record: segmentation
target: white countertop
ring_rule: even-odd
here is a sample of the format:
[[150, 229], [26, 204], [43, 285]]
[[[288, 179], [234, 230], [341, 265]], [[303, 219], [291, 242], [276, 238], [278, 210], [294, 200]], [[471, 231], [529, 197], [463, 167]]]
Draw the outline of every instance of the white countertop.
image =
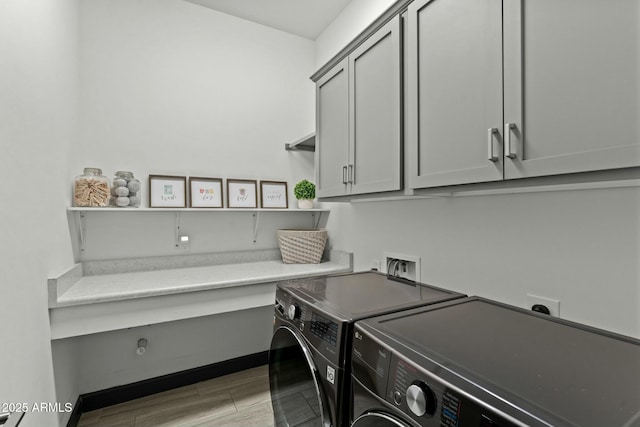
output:
[[62, 307], [156, 296], [240, 286], [297, 278], [331, 274], [351, 271], [351, 266], [333, 261], [324, 262], [319, 264], [285, 264], [280, 261], [260, 261], [253, 262], [208, 266], [149, 271], [83, 276], [65, 292], [58, 296], [56, 307]]
[[274, 259], [272, 251], [257, 252], [194, 255], [183, 257], [165, 257], [122, 260], [91, 261], [78, 264], [58, 278], [49, 279], [49, 311], [52, 340], [61, 339], [102, 332], [243, 310], [264, 308], [273, 305], [276, 285], [278, 281], [348, 272], [352, 271], [352, 254], [331, 250], [330, 260], [319, 264], [285, 264], [279, 259]]

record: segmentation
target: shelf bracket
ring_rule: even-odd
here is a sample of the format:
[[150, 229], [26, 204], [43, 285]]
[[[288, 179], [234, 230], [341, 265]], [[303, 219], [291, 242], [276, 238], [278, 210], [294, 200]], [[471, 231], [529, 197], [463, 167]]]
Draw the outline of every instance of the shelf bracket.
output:
[[175, 246], [177, 249], [180, 245], [180, 223], [181, 225], [180, 211], [176, 211], [175, 220]]
[[316, 136], [315, 132], [314, 132], [292, 143], [285, 143], [285, 150], [290, 151], [300, 151], [315, 152], [315, 142]]
[[253, 212], [253, 242], [254, 244], [257, 243], [257, 237], [259, 221], [259, 216], [260, 212]]
[[85, 237], [86, 219], [86, 215], [85, 211], [75, 211], [76, 220], [76, 224], [77, 228], [80, 247], [80, 251], [84, 253], [86, 242]]
[[312, 221], [312, 228], [318, 228], [322, 215], [322, 211], [317, 211], [319, 212], [313, 212], [311, 213]]
[[[80, 253], [84, 253], [86, 249], [87, 232], [86, 225], [86, 219], [88, 211], [100, 212], [175, 212], [174, 236], [176, 248], [179, 248], [186, 243], [181, 242], [181, 212], [195, 212], [196, 210], [185, 209], [181, 208], [172, 209], [168, 208], [162, 209], [149, 208], [131, 209], [109, 208], [90, 208], [86, 210], [76, 207], [68, 208], [68, 212], [73, 212], [73, 219], [77, 233], [78, 244]], [[262, 211], [257, 209], [252, 212], [252, 241], [256, 245], [260, 224], [260, 216], [262, 212], [270, 212], [279, 211], [276, 209], [266, 209]], [[318, 228], [322, 219], [322, 214], [329, 210], [314, 210], [311, 212], [305, 212], [305, 210], [291, 210], [303, 214], [311, 214], [311, 227]], [[243, 210], [246, 212], [246, 209], [224, 209], [223, 211], [236, 212]], [[221, 211], [220, 209], [213, 209], [210, 211]]]

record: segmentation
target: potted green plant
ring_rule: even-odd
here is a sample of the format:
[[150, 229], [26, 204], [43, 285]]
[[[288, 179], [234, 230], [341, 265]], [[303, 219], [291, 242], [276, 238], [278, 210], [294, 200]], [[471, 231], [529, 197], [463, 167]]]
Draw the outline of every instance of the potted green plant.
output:
[[298, 202], [298, 207], [302, 209], [309, 209], [313, 207], [313, 200], [316, 196], [316, 188], [314, 184], [305, 179], [297, 183], [294, 188], [294, 194]]

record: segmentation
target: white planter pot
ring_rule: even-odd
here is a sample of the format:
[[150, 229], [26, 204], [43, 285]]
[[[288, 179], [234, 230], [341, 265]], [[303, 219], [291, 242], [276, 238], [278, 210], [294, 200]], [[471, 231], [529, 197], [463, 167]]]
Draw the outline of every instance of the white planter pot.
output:
[[313, 208], [314, 203], [313, 200], [309, 199], [298, 199], [298, 207], [301, 209], [309, 209]]

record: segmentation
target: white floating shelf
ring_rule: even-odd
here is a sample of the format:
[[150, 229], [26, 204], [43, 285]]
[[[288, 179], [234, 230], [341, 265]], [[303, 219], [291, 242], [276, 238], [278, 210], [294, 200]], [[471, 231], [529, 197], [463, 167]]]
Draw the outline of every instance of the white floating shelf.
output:
[[285, 150], [290, 151], [304, 151], [315, 152], [315, 132], [314, 132], [292, 143], [285, 143]]
[[310, 214], [312, 218], [312, 228], [318, 228], [323, 213], [330, 212], [330, 209], [313, 208], [311, 209], [302, 209], [254, 208], [147, 208], [149, 207], [135, 208], [99, 207], [68, 207], [67, 211], [72, 212], [75, 218], [75, 222], [78, 235], [80, 251], [84, 253], [86, 242], [85, 217], [87, 213], [94, 212], [122, 213], [129, 212], [145, 213], [154, 212], [171, 212], [175, 214], [175, 225], [176, 245], [179, 244], [180, 225], [181, 221], [180, 216], [183, 213], [239, 213], [243, 212], [252, 214], [253, 242], [257, 243], [257, 236], [259, 228], [259, 221], [261, 213], [291, 213]]
[[286, 209], [272, 208], [151, 208], [147, 207], [133, 208], [101, 207], [68, 207], [67, 211], [94, 212], [298, 212], [302, 213], [307, 212], [329, 212], [330, 209], [315, 208], [309, 209], [294, 209], [290, 208]]

